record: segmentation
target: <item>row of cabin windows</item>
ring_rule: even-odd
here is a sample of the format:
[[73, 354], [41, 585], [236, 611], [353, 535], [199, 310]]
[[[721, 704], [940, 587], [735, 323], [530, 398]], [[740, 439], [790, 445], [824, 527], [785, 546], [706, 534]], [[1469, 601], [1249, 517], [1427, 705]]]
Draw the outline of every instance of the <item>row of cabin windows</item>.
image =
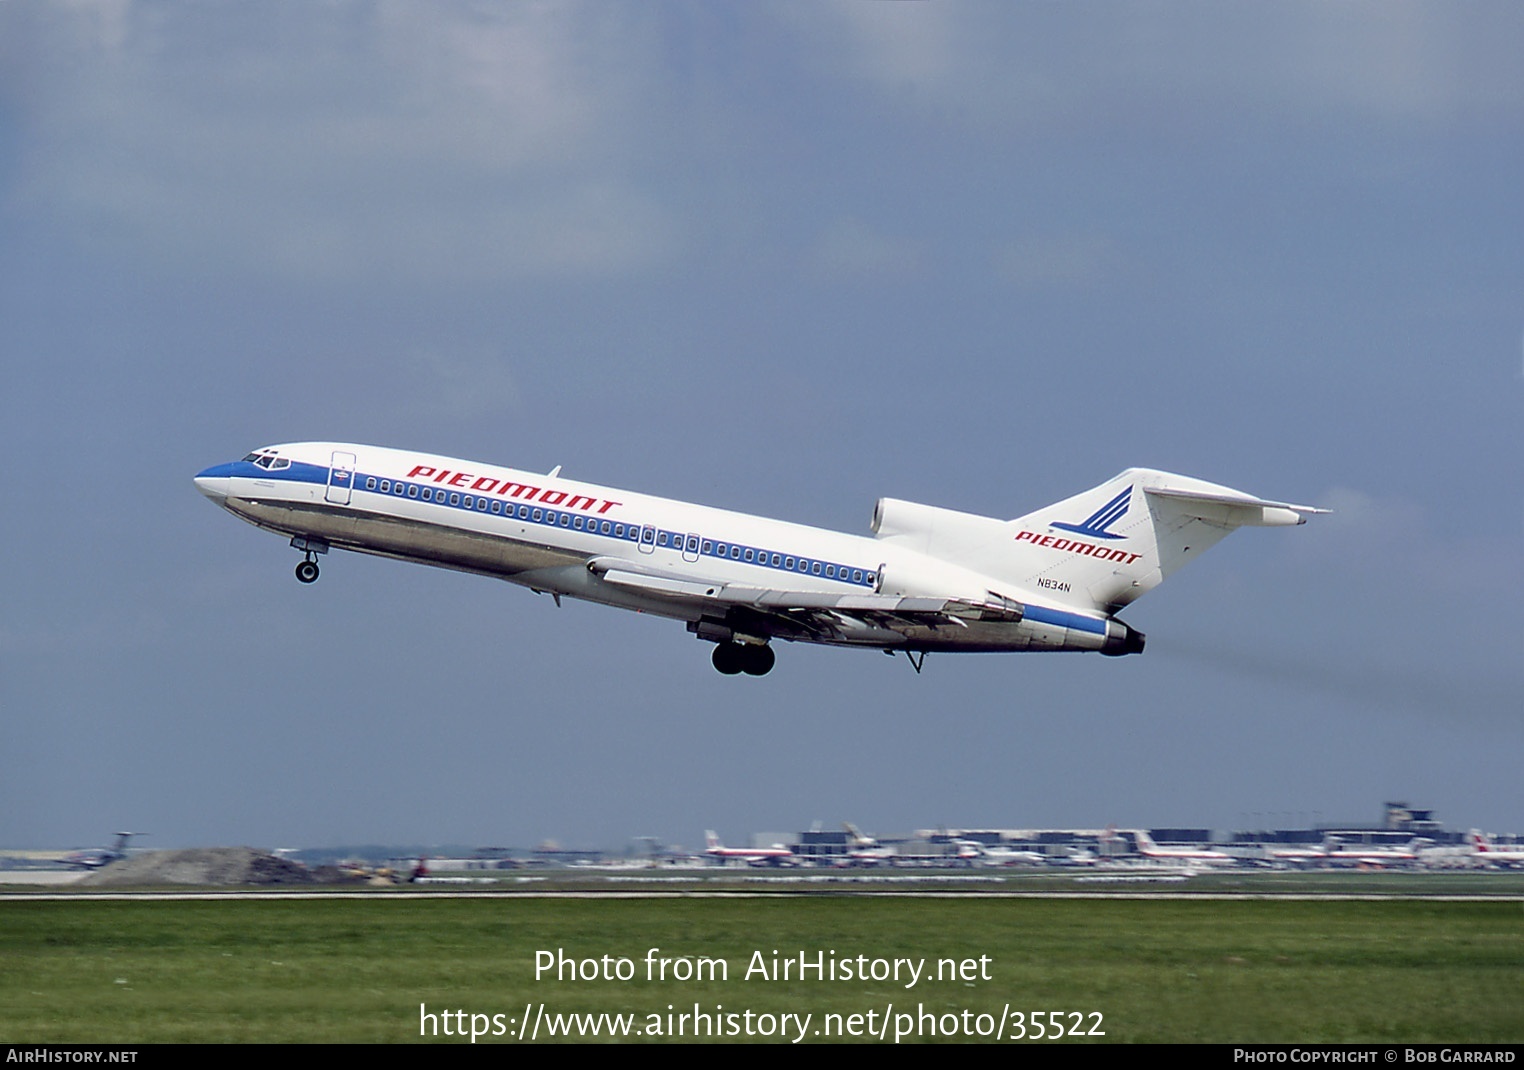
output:
[[876, 577], [873, 571], [787, 555], [776, 552], [705, 539], [696, 536], [647, 528], [644, 534], [639, 526], [520, 504], [516, 506], [496, 499], [374, 477], [365, 477], [367, 490], [529, 521], [594, 533], [630, 541], [643, 541], [648, 545], [717, 557], [862, 585], [873, 586]]

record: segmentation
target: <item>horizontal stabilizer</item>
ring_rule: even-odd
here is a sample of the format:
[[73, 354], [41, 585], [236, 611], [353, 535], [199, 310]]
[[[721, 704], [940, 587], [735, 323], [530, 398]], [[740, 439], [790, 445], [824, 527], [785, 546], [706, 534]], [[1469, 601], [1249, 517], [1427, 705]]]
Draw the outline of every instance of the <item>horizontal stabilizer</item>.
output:
[[1172, 500], [1181, 512], [1205, 521], [1235, 526], [1291, 526], [1305, 523], [1308, 515], [1327, 514], [1329, 510], [1309, 506], [1263, 500], [1251, 497], [1213, 493], [1191, 490], [1143, 486], [1144, 492], [1150, 496]]

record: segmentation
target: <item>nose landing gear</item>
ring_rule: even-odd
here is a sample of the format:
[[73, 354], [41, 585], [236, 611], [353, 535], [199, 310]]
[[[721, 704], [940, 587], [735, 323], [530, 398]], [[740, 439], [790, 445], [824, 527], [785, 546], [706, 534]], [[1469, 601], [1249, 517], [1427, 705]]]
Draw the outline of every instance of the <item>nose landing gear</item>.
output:
[[296, 566], [295, 573], [297, 579], [304, 584], [311, 584], [318, 579], [320, 571], [316, 561], [317, 555], [327, 553], [330, 547], [326, 540], [298, 536], [291, 539], [291, 546], [304, 553], [304, 560]]

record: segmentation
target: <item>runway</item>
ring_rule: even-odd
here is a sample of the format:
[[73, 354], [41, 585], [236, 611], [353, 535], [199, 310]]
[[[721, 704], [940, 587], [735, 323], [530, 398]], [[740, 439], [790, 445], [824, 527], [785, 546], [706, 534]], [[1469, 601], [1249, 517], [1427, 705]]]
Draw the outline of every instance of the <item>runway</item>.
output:
[[17, 884], [22, 885], [51, 886], [69, 885], [78, 881], [87, 875], [88, 871], [66, 870], [19, 870], [17, 871], [0, 871], [0, 886]]
[[952, 900], [1235, 901], [1340, 902], [1419, 901], [1441, 903], [1524, 902], [1524, 894], [1377, 893], [1310, 892], [1306, 893], [1221, 892], [1059, 891], [886, 890], [744, 891], [701, 891], [681, 892], [654, 890], [601, 891], [582, 890], [490, 891], [421, 891], [380, 889], [376, 890], [311, 892], [249, 890], [245, 891], [101, 892], [55, 893], [34, 892], [8, 893], [0, 890], [0, 904], [9, 902], [154, 901], [178, 902], [209, 901], [422, 900], [728, 900], [802, 899], [824, 894], [834, 898]]

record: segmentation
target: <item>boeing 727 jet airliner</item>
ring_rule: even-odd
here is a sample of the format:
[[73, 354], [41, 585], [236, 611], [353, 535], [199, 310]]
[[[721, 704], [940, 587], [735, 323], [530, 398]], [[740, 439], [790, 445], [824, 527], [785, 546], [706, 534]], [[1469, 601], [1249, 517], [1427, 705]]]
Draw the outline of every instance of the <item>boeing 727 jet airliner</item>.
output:
[[714, 643], [713, 664], [721, 673], [763, 675], [774, 666], [773, 639], [904, 651], [917, 671], [930, 651], [1095, 651], [1108, 655], [1140, 653], [1145, 637], [1114, 615], [1237, 527], [1295, 525], [1323, 509], [1263, 500], [1201, 480], [1145, 469], [1129, 469], [1099, 487], [1010, 521], [885, 498], [875, 506], [871, 539], [567, 480], [557, 468], [546, 475], [401, 450], [341, 443], [299, 443], [260, 448], [239, 461], [208, 468], [194, 479], [200, 491], [239, 518], [288, 538], [304, 556], [295, 573], [304, 584], [318, 579], [317, 555], [341, 548], [501, 578], [535, 590], [683, 620], [699, 639]]

